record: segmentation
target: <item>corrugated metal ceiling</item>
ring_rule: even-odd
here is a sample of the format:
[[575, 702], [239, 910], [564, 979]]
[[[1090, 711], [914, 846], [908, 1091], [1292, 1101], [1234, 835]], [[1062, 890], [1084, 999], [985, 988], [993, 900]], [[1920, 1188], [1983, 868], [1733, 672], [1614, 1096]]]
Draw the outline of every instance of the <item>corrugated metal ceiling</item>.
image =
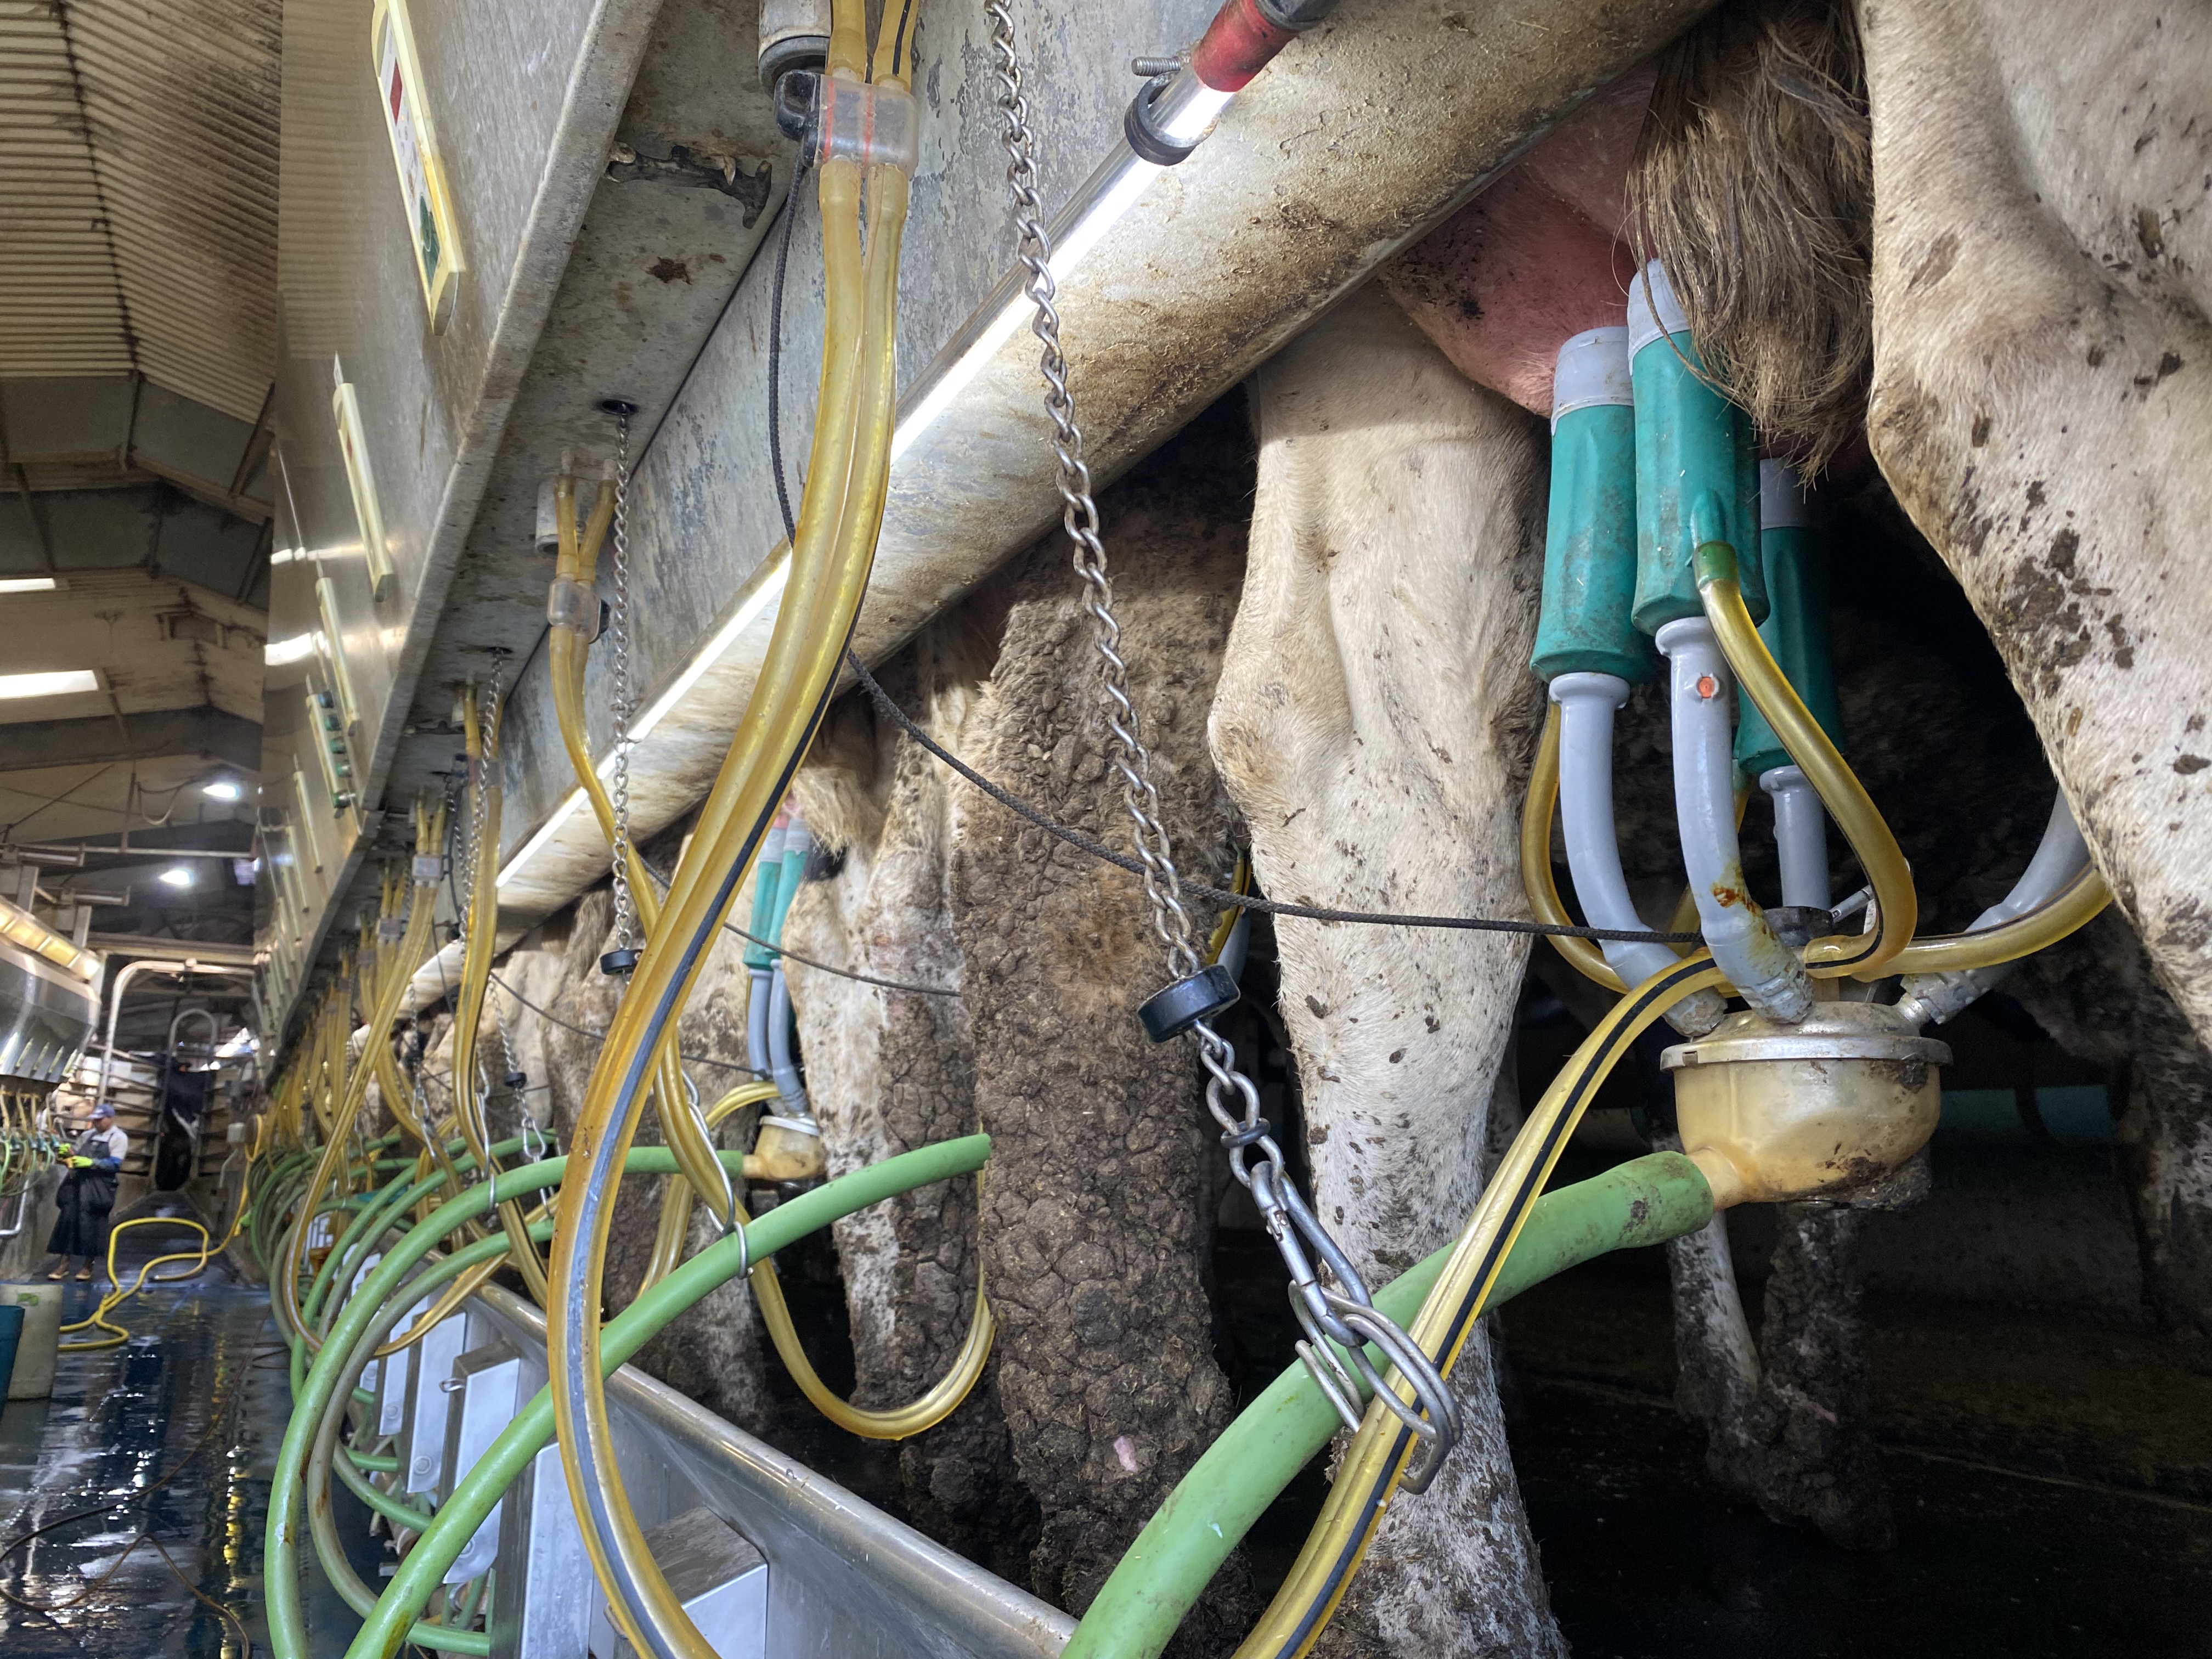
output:
[[172, 391], [251, 422], [258, 419], [273, 376], [276, 347], [276, 221], [282, 0], [0, 0], [0, 376], [94, 375], [135, 370]]

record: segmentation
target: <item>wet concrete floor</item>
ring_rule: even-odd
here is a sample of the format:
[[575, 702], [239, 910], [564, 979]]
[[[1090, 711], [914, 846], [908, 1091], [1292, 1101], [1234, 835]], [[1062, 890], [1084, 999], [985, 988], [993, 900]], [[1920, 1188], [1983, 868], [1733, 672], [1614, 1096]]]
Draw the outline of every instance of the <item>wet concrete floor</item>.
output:
[[[171, 1288], [149, 1288], [112, 1316], [134, 1334], [122, 1346], [62, 1357], [52, 1399], [14, 1401], [0, 1412], [0, 1653], [11, 1659], [90, 1655], [103, 1659], [244, 1659], [269, 1652], [262, 1612], [263, 1546], [270, 1480], [289, 1407], [283, 1351], [268, 1322], [265, 1291], [237, 1280], [220, 1262], [198, 1279]], [[354, 1623], [311, 1569], [308, 1609], [318, 1659], [341, 1653]], [[65, 1322], [91, 1312], [94, 1285], [70, 1284]]]

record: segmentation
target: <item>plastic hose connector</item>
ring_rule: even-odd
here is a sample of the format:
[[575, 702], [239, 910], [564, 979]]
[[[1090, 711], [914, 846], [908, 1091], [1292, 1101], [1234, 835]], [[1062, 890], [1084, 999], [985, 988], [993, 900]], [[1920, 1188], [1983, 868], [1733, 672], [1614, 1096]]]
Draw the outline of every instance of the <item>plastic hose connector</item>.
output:
[[1576, 334], [1560, 349], [1553, 383], [1553, 458], [1541, 607], [1531, 667], [1547, 682], [1566, 673], [1599, 673], [1633, 684], [1652, 677], [1656, 661], [1649, 638], [1633, 625], [1630, 615], [1637, 579], [1636, 422], [1625, 327], [1607, 327]]
[[1751, 423], [1711, 383], [1662, 266], [1655, 260], [1632, 283], [1628, 309], [1629, 348], [1636, 412], [1635, 428], [1638, 572], [1633, 608], [1635, 627], [1653, 636], [1667, 623], [1703, 614], [1693, 563], [1698, 541], [1691, 526], [1692, 507], [1709, 495], [1720, 504], [1720, 519], [1711, 536], [1737, 549], [1741, 591], [1754, 623], [1764, 621], [1770, 608], [1759, 550], [1759, 473]]
[[549, 588], [546, 617], [549, 624], [570, 629], [587, 643], [594, 641], [601, 633], [602, 603], [595, 586], [571, 577], [556, 577]]
[[1141, 1004], [1137, 1012], [1149, 1038], [1157, 1044], [1189, 1030], [1200, 1020], [1209, 1018], [1233, 1006], [1241, 994], [1236, 978], [1225, 966], [1217, 963], [1167, 986]]
[[778, 126], [790, 137], [806, 138], [814, 164], [842, 161], [865, 166], [890, 165], [912, 178], [919, 164], [919, 109], [909, 90], [894, 82], [865, 82], [839, 76], [793, 69], [776, 81], [775, 98]]

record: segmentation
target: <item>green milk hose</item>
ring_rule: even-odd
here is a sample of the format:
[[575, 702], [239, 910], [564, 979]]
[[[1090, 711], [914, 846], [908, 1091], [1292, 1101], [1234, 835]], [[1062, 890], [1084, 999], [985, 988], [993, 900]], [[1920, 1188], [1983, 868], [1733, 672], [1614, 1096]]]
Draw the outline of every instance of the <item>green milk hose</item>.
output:
[[[846, 1215], [910, 1189], [981, 1169], [989, 1153], [989, 1137], [980, 1134], [929, 1146], [871, 1165], [785, 1201], [736, 1235], [720, 1240], [678, 1267], [605, 1325], [602, 1333], [601, 1373], [610, 1375], [683, 1311], [762, 1259]], [[462, 1479], [404, 1559], [346, 1655], [348, 1659], [392, 1659], [407, 1636], [410, 1623], [514, 1480], [554, 1436], [554, 1413], [550, 1388], [542, 1388]], [[280, 1646], [277, 1659], [294, 1659]]]
[[[1200, 1456], [1143, 1529], [1094, 1599], [1062, 1655], [1062, 1659], [1156, 1659], [1236, 1545], [1304, 1467], [1340, 1428], [1339, 1419], [1302, 1363], [1285, 1370]], [[1633, 1160], [1596, 1177], [1540, 1197], [1502, 1270], [1488, 1305], [1492, 1307], [1569, 1267], [1619, 1249], [1657, 1243], [1698, 1230], [1714, 1212], [1711, 1191], [1695, 1164], [1679, 1153], [1659, 1152]], [[1451, 1252], [1447, 1245], [1376, 1294], [1376, 1309], [1401, 1323], [1413, 1317]], [[1367, 1352], [1379, 1370], [1388, 1362], [1372, 1346]]]
[[[339, 1437], [349, 1396], [334, 1389], [313, 1427], [303, 1482], [313, 1546], [328, 1582], [357, 1615], [366, 1616], [376, 1604], [377, 1594], [359, 1577], [348, 1560], [328, 1498], [329, 1486], [340, 1457]], [[472, 1243], [436, 1261], [375, 1310], [337, 1373], [342, 1378], [357, 1376], [374, 1349], [409, 1313], [412, 1301], [485, 1261], [504, 1255], [508, 1242], [503, 1233]], [[415, 1624], [409, 1636], [413, 1644], [476, 1656], [489, 1654], [488, 1635], [425, 1621]], [[533, 1236], [550, 1237], [553, 1225], [549, 1219], [535, 1224]], [[391, 1516], [419, 1529], [428, 1517]]]
[[[510, 1170], [448, 1201], [388, 1250], [341, 1312], [309, 1372], [281, 1449], [270, 1500], [264, 1559], [266, 1610], [272, 1645], [282, 1659], [298, 1659], [307, 1652], [296, 1560], [309, 1440], [343, 1379], [346, 1362], [380, 1309], [395, 1296], [412, 1294], [401, 1282], [406, 1270], [455, 1228], [500, 1203], [559, 1183], [567, 1170], [563, 1157]], [[978, 1170], [988, 1154], [988, 1139], [979, 1135], [925, 1148], [848, 1175], [791, 1200], [680, 1267], [605, 1327], [604, 1351], [610, 1371], [687, 1307], [756, 1261], [854, 1211], [931, 1182]], [[483, 1500], [474, 1522], [447, 1523], [451, 1550], [434, 1571], [419, 1540], [355, 1644], [358, 1651], [374, 1630], [389, 1654], [405, 1642], [431, 1640], [450, 1650], [478, 1651], [482, 1636], [413, 1625], [413, 1612], [397, 1612], [401, 1599], [420, 1586], [413, 1607], [425, 1604], [442, 1575], [522, 1465], [551, 1437], [550, 1395], [542, 1392], [439, 1512], [462, 1516], [472, 1492]], [[641, 1174], [672, 1174], [677, 1166], [666, 1148], [638, 1148], [628, 1154], [625, 1169]], [[526, 1423], [538, 1424], [536, 1437], [493, 1485], [489, 1468]]]

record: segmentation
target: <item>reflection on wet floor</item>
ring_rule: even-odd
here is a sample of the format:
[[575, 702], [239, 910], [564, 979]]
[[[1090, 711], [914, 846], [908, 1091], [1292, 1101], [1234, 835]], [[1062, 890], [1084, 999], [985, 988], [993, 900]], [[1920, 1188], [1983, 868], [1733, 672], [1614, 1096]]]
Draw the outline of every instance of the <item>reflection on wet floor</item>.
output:
[[[94, 1655], [110, 1659], [178, 1656], [196, 1659], [246, 1659], [246, 1638], [267, 1653], [261, 1614], [262, 1547], [270, 1479], [288, 1412], [288, 1382], [262, 1290], [240, 1283], [219, 1264], [196, 1281], [133, 1297], [115, 1317], [136, 1333], [127, 1343], [105, 1351], [63, 1355], [51, 1400], [15, 1401], [0, 1413], [0, 1547], [58, 1521], [64, 1523], [20, 1544], [0, 1565], [0, 1651], [11, 1659]], [[82, 1319], [94, 1307], [93, 1285], [70, 1284], [64, 1319]], [[185, 1582], [238, 1617], [227, 1618], [193, 1595]]]

